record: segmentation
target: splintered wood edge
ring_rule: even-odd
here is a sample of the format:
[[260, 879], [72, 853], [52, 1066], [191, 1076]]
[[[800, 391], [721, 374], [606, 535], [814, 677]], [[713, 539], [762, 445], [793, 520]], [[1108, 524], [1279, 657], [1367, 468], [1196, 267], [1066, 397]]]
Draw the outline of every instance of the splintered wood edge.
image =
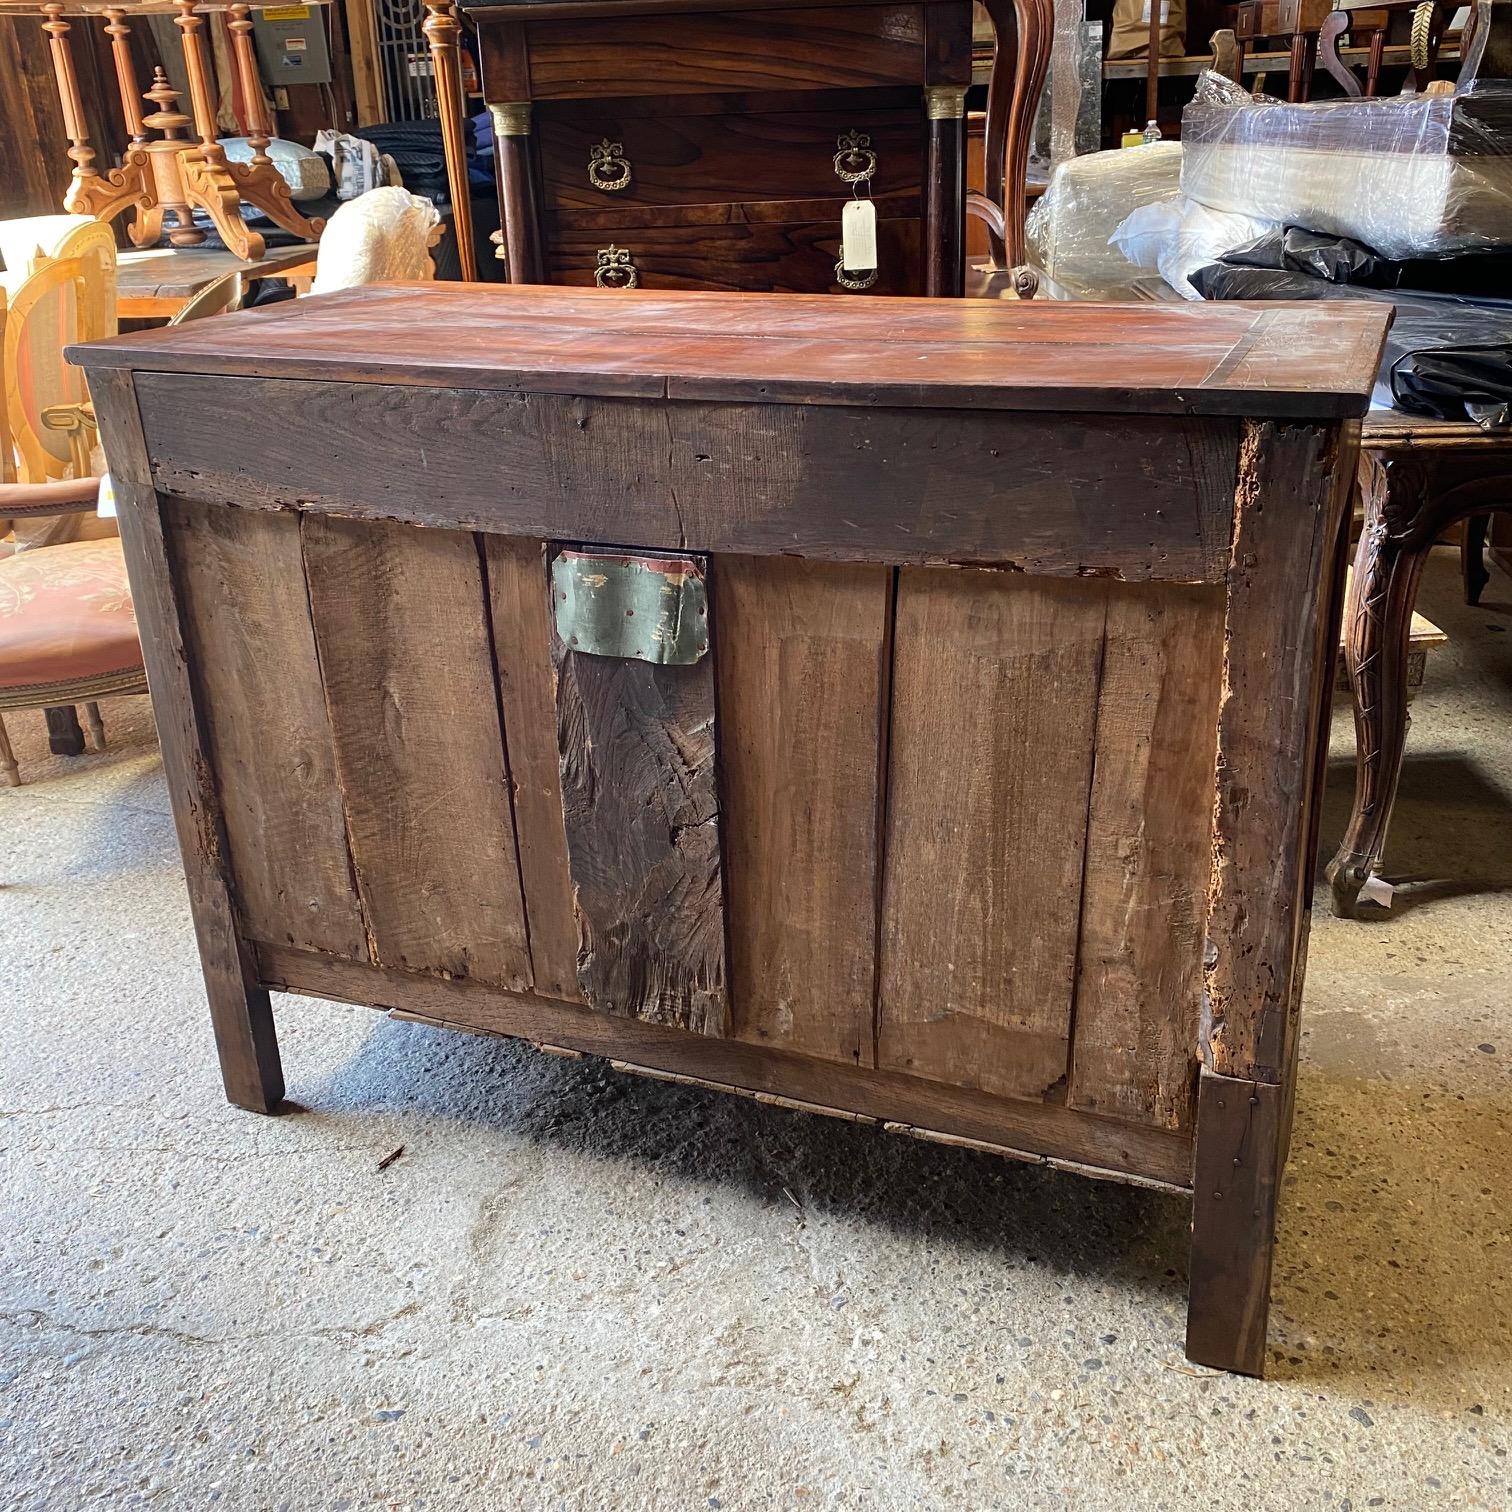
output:
[[[1044, 1166], [1054, 1170], [1190, 1198], [1192, 1189], [1151, 1177], [1119, 1171], [893, 1121], [887, 1121], [856, 1112], [681, 1073], [671, 1072], [611, 1057], [606, 1061], [612, 1070], [668, 1084], [740, 1096], [766, 1106], [863, 1125], [879, 1125], [883, 1131], [946, 1146], [977, 1151], [1026, 1164]], [[523, 1043], [544, 1054], [571, 1060], [587, 1059], [586, 1053], [406, 1010], [391, 1008], [383, 1011], [392, 1019]]]

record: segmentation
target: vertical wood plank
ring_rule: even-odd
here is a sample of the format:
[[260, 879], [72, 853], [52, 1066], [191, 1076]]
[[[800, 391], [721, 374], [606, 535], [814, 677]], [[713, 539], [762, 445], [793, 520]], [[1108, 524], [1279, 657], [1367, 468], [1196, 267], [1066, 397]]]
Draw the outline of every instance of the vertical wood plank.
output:
[[269, 995], [258, 983], [255, 965], [239, 929], [227, 862], [228, 848], [220, 797], [202, 729], [202, 710], [197, 709], [184, 641], [183, 615], [167, 546], [160, 503], [153, 486], [129, 371], [98, 371], [91, 379], [90, 390], [113, 475], [121, 536], [135, 608], [224, 1086], [229, 1101], [257, 1112], [272, 1112], [283, 1098], [284, 1084]]
[[357, 883], [376, 964], [468, 978], [528, 991], [531, 973], [480, 560], [471, 533], [415, 529], [391, 523], [306, 515], [301, 523], [311, 611]]
[[714, 564], [713, 592], [729, 917], [731, 988], [735, 1038], [864, 1066], [873, 1065], [879, 817], [879, 782], [892, 574], [884, 567], [812, 564], [791, 558], [721, 557]]
[[[1203, 1029], [1215, 1072], [1274, 1082], [1286, 1079], [1298, 1007], [1291, 989], [1310, 883], [1315, 734], [1326, 715], [1320, 696], [1336, 649], [1324, 644], [1335, 605], [1334, 555], [1356, 453], [1354, 438], [1331, 426], [1249, 422], [1242, 437], [1237, 491], [1239, 512], [1227, 589], [1225, 656], [1220, 701], [1214, 847], [1207, 934], [1213, 950], [1204, 977], [1208, 1017]], [[1278, 598], [1300, 608], [1283, 616], [1272, 612]]]
[[690, 664], [654, 664], [637, 658], [587, 654], [569, 649], [552, 628], [563, 810], [578, 922], [577, 978], [585, 1002], [596, 1009], [711, 1035], [725, 1035], [729, 1026], [716, 757], [713, 651]]
[[174, 500], [166, 507], [175, 577], [182, 591], [189, 654], [208, 711], [206, 732], [220, 787], [237, 893], [246, 930], [256, 939], [365, 960], [371, 958], [351, 871], [345, 823], [306, 592], [298, 514]]
[[516, 838], [536, 992], [569, 1001], [582, 1001], [576, 975], [577, 929], [563, 818], [545, 546], [541, 540], [488, 535], [480, 537], [484, 548], [499, 691], [514, 800]]
[[1088, 829], [1069, 1104], [1099, 1113], [1169, 1128], [1190, 1127], [1196, 1074], [1206, 891], [1211, 864], [1212, 798], [1224, 611], [1223, 590], [1215, 586], [1110, 585]]
[[879, 1065], [1009, 1097], [1057, 1098], [1067, 1073], [1083, 857], [1107, 590], [1100, 580], [1061, 581], [983, 570], [909, 569], [900, 574], [896, 617], [879, 1021]]

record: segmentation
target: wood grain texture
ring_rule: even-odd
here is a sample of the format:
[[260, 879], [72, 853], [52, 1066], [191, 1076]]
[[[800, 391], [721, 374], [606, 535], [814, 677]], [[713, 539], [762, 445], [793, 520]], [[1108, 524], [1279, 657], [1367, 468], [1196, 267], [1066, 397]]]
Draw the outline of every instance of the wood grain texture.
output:
[[[828, 110], [656, 117], [625, 113], [616, 107], [573, 104], [569, 113], [543, 116], [537, 130], [545, 205], [552, 210], [615, 208], [626, 205], [671, 206], [848, 196], [849, 189], [835, 174], [836, 139], [853, 130], [867, 134], [878, 160], [870, 186], [873, 197], [917, 191], [922, 178], [923, 99], [908, 109], [877, 109], [861, 104]], [[605, 139], [620, 143], [632, 170], [629, 184], [610, 193], [594, 186], [587, 173], [591, 150]]]
[[260, 985], [251, 951], [243, 943], [234, 898], [222, 801], [203, 730], [185, 640], [183, 608], [174, 578], [161, 509], [153, 488], [129, 373], [96, 374], [90, 386], [103, 444], [109, 448], [123, 551], [127, 564], [202, 969], [225, 1091], [229, 1101], [254, 1111], [273, 1112], [284, 1096], [284, 1081], [268, 994]]
[[[1312, 758], [1326, 675], [1337, 647], [1327, 646], [1339, 529], [1355, 461], [1354, 437], [1341, 438], [1337, 427], [1262, 423], [1246, 426], [1237, 489], [1239, 511], [1227, 589], [1224, 666], [1220, 706], [1214, 844], [1206, 932], [1212, 948], [1204, 976], [1206, 1011], [1201, 1035], [1215, 1072], [1263, 1081], [1284, 1081], [1290, 1064], [1297, 1004], [1293, 984], [1312, 857], [1307, 853], [1315, 768]], [[1279, 597], [1291, 607], [1286, 615], [1274, 612]]]
[[[660, 403], [237, 378], [207, 386], [181, 375], [142, 374], [138, 386], [159, 488], [196, 497], [593, 543], [755, 554], [783, 553], [839, 560], [1004, 564], [1039, 574], [1217, 582], [1227, 568], [1237, 431], [1229, 421], [1153, 417], [1133, 428], [1111, 417], [1069, 417], [1052, 429], [1033, 416], [985, 412], [845, 409], [822, 405]], [[254, 476], [228, 458], [224, 437], [239, 430], [261, 449]]]
[[1087, 1174], [1151, 1178], [1185, 1189], [1191, 1185], [1191, 1141], [1187, 1136], [1099, 1118], [1056, 1105], [1008, 1101], [903, 1075], [854, 1067], [726, 1039], [698, 1035], [538, 997], [519, 995], [472, 981], [415, 976], [259, 943], [256, 950], [264, 984], [276, 989], [423, 1014], [459, 1027], [504, 1034], [671, 1073], [695, 1076], [731, 1089], [763, 1092], [1040, 1154], [1047, 1159], [1083, 1164]]
[[1277, 1085], [1220, 1076], [1204, 1068], [1200, 1076], [1196, 1148], [1193, 1179], [1193, 1219], [1186, 1353], [1196, 1363], [1255, 1376], [1264, 1374], [1276, 1212], [1282, 1172], [1278, 1152], [1284, 1138], [1285, 1091]]
[[1004, 573], [903, 570], [899, 579], [895, 635], [879, 1015], [879, 1066], [1014, 1098], [1059, 1098], [1067, 1074], [1082, 872], [1107, 594], [1101, 582], [1057, 583]]
[[182, 596], [187, 650], [197, 683], [196, 702], [206, 709], [205, 730], [221, 797], [243, 925], [255, 937], [365, 960], [370, 952], [353, 880], [343, 810], [307, 598], [298, 516], [177, 499], [165, 507], [174, 580]]
[[707, 653], [690, 666], [581, 654], [565, 646], [552, 628], [564, 821], [578, 924], [577, 977], [584, 1001], [595, 1009], [711, 1035], [727, 1033], [729, 1020], [716, 758], [713, 656]]
[[310, 604], [356, 880], [375, 962], [398, 968], [470, 977], [525, 991], [532, 979], [483, 585], [475, 539], [468, 533], [407, 531], [403, 526], [311, 516], [301, 522]]
[[786, 88], [862, 88], [924, 81], [924, 14], [921, 5], [877, 5], [767, 11], [758, 15], [735, 11], [674, 16], [604, 16], [589, 23], [570, 21], [531, 21], [527, 27], [532, 98], [543, 100], [683, 92], [766, 90]]
[[879, 864], [880, 770], [890, 638], [892, 574], [884, 567], [815, 565], [784, 558], [723, 557], [714, 565], [713, 592], [729, 923], [733, 1033], [740, 1039], [863, 1066], [874, 1064], [875, 956]]
[[[843, 200], [834, 199], [823, 221], [768, 224], [743, 221], [717, 225], [678, 223], [651, 227], [609, 226], [580, 229], [564, 225], [559, 217], [546, 263], [553, 283], [592, 287], [598, 251], [612, 242], [632, 252], [640, 290], [716, 290], [766, 292], [842, 291], [833, 272], [842, 252], [839, 213]], [[921, 223], [915, 219], [878, 218], [877, 227], [878, 277], [874, 287], [850, 297], [922, 294]], [[616, 218], [622, 222], [634, 212], [622, 210]], [[738, 213], [743, 207], [716, 207]]]
[[493, 642], [513, 794], [516, 836], [536, 993], [580, 1002], [576, 975], [577, 935], [562, 806], [545, 545], [539, 540], [488, 535], [481, 538], [487, 574]]
[[[846, 299], [800, 294], [760, 299], [741, 293], [667, 292], [625, 301], [617, 291], [434, 283], [365, 288], [96, 343], [71, 361], [163, 371], [220, 372], [587, 395], [626, 394], [836, 406], [866, 405], [1077, 412], [1321, 418], [1364, 414], [1389, 313], [1355, 301], [1257, 307], [1243, 304], [1105, 305], [989, 300]], [[1262, 384], [1234, 377], [1261, 321], [1271, 353]]]
[[1142, 585], [1110, 589], [1097, 717], [1076, 987], [1074, 1045], [1067, 1101], [1088, 1110], [1176, 1129], [1190, 1126], [1195, 1085], [1206, 891], [1211, 863], [1212, 795], [1223, 634], [1224, 593], [1217, 586]]

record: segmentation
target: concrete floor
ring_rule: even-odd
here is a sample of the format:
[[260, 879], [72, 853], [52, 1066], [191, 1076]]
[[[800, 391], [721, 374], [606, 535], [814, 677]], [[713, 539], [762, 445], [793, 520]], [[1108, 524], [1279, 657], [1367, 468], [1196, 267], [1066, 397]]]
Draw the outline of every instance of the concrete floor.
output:
[[[221, 1101], [162, 775], [142, 700], [107, 707], [114, 751], [68, 763], [47, 759], [37, 716], [10, 720], [29, 785], [0, 795], [0, 1503], [7, 1507], [450, 1508], [1500, 1508], [1512, 1505], [1512, 1264], [1506, 1196], [1512, 1142], [1512, 583], [1497, 575], [1479, 612], [1458, 605], [1454, 556], [1433, 562], [1421, 607], [1452, 634], [1419, 701], [1389, 871], [1414, 878], [1389, 919], [1348, 925], [1320, 913], [1314, 930], [1298, 1118], [1275, 1283], [1273, 1378], [1261, 1384], [1195, 1369], [1183, 1360], [1185, 1213], [1179, 1201], [665, 1086], [325, 1003], [278, 1000], [294, 1114], [262, 1120]], [[1347, 806], [1353, 735], [1338, 721], [1325, 845], [1337, 839]]]

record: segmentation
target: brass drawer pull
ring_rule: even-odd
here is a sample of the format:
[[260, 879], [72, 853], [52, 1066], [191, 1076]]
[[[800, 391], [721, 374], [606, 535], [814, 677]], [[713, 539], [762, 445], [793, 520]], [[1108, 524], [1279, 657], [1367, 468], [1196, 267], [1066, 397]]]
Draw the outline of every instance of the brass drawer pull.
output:
[[868, 289], [876, 283], [879, 271], [875, 268], [865, 272], [849, 272], [844, 268], [842, 260], [835, 263], [835, 279], [839, 286], [847, 290], [858, 291]]
[[610, 141], [606, 136], [601, 142], [591, 148], [587, 171], [589, 182], [595, 188], [604, 192], [616, 192], [624, 189], [630, 184], [632, 176], [632, 165], [624, 155], [623, 143]]
[[634, 289], [638, 283], [638, 274], [632, 260], [631, 250], [612, 245], [597, 252], [597, 263], [594, 274], [595, 284], [601, 288], [622, 289]]
[[868, 183], [875, 174], [878, 164], [877, 153], [872, 149], [870, 135], [852, 130], [837, 139], [837, 150], [833, 160], [835, 174], [846, 184]]

